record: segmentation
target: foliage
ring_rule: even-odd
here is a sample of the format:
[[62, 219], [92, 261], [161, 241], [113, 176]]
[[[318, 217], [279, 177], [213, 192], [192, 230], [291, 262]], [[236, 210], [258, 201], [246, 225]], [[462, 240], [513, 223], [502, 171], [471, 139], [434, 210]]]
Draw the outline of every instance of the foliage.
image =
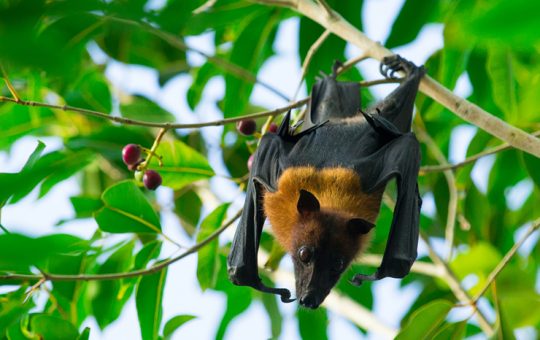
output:
[[[255, 302], [263, 305], [271, 328], [265, 338], [279, 338], [285, 315], [277, 299], [228, 282], [224, 260], [230, 243], [216, 238], [234, 211], [229, 201], [214, 206], [207, 201], [208, 182], [215, 177], [224, 180], [210, 156], [208, 139], [195, 130], [169, 130], [165, 124], [157, 141], [158, 130], [144, 124], [117, 124], [114, 119], [122, 118], [164, 124], [179, 119], [155, 98], [136, 92], [123, 92], [109, 80], [108, 68], [111, 64], [145, 68], [155, 73], [162, 89], [175, 80], [190, 78], [189, 88], [180, 94], [201, 121], [208, 120], [201, 109], [215, 79], [225, 84], [223, 97], [211, 99], [227, 119], [277, 107], [260, 108], [252, 99], [257, 85], [282, 98], [282, 91], [264, 83], [260, 72], [276, 54], [275, 42], [281, 28], [291, 20], [299, 25], [297, 53], [302, 61], [324, 30], [311, 20], [285, 8], [234, 0], [218, 0], [207, 8], [203, 0], [168, 0], [156, 7], [155, 1], [88, 1], [0, 0], [0, 65], [7, 82], [0, 87], [0, 150], [14, 158], [16, 143], [31, 141], [33, 147], [17, 171], [0, 173], [0, 207], [4, 213], [22, 201], [45, 198], [60, 183], [69, 179], [76, 183], [78, 193], [70, 198], [74, 213], [71, 221], [91, 221], [90, 240], [64, 232], [25, 234], [12, 225], [0, 225], [0, 339], [87, 339], [95, 330], [86, 326], [92, 317], [103, 331], [127, 309], [129, 299], [134, 299], [142, 339], [167, 339], [205, 316], [178, 309], [167, 319], [162, 310], [172, 280], [196, 280], [205, 294], [217, 293], [227, 298], [215, 337], [224, 338], [231, 322]], [[539, 159], [512, 148], [489, 156], [493, 165], [461, 164], [450, 170], [454, 177], [435, 171], [421, 173], [420, 190], [428, 202], [432, 196], [435, 209], [422, 215], [421, 228], [428, 241], [442, 244], [449, 215], [452, 185], [458, 192], [453, 258], [449, 259], [446, 275], [411, 273], [401, 284], [421, 289], [403, 318], [399, 339], [470, 337], [486, 330], [476, 318], [454, 313], [456, 305], [467, 302], [452, 287], [452, 277], [471, 297], [480, 294], [485, 308], [498, 317], [492, 328], [503, 338], [512, 337], [519, 328], [540, 328], [540, 300], [538, 277], [540, 250], [535, 240], [508, 261], [493, 283], [490, 274], [539, 215], [540, 188]], [[425, 28], [435, 23], [443, 26], [444, 46], [425, 61], [429, 75], [451, 90], [460, 80], [470, 80], [471, 91], [467, 99], [504, 120], [527, 131], [538, 130], [540, 118], [540, 68], [539, 3], [534, 1], [406, 1], [395, 19], [385, 44], [390, 49], [415, 42]], [[438, 152], [447, 160], [465, 123], [429, 97], [419, 93], [414, 129], [429, 136], [423, 139], [423, 165], [439, 164]], [[247, 161], [260, 135], [242, 136], [230, 124], [221, 129], [220, 157], [235, 187], [244, 188]], [[150, 269], [174, 257], [163, 246], [182, 247], [165, 233], [166, 213], [177, 215], [187, 240], [202, 247], [188, 250], [187, 255], [198, 250], [197, 270], [172, 278], [168, 266]], [[121, 149], [130, 142], [154, 151], [145, 166], [160, 172], [169, 202], [165, 203], [143, 187], [122, 162]], [[344, 60], [348, 43], [332, 34], [321, 46], [307, 68], [306, 86], [311, 87], [320, 71], [328, 73], [334, 59]], [[313, 312], [300, 310], [295, 314], [301, 338], [327, 338], [335, 315], [324, 309]], [[372, 308], [377, 298], [372, 284], [357, 288], [348, 285], [349, 271], [335, 289], [354, 304]], [[362, 17], [370, 16], [362, 1], [326, 1], [354, 26], [363, 29]], [[383, 205], [370, 253], [382, 254], [392, 210]], [[467, 158], [500, 144], [496, 138], [477, 128], [467, 148]], [[271, 236], [265, 235], [261, 246], [272, 255], [268, 267], [277, 268], [283, 253], [272, 246]], [[194, 37], [210, 37], [212, 54], [200, 51], [189, 44]], [[356, 82], [363, 79], [361, 68], [354, 68], [341, 77]], [[22, 105], [6, 99], [15, 97], [48, 105]], [[45, 146], [51, 138], [61, 141], [61, 147], [51, 152]], [[421, 261], [442, 269], [435, 255]], [[363, 90], [364, 105], [374, 97], [368, 89]], [[446, 250], [435, 249], [443, 258]], [[88, 111], [103, 113], [99, 118]], [[479, 172], [484, 180], [474, 179]]]

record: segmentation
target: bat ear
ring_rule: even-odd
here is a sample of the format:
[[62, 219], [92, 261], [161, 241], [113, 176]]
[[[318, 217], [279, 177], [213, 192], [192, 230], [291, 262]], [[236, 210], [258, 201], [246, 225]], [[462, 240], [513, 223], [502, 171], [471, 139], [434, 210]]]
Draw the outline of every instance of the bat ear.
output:
[[375, 225], [372, 223], [364, 219], [358, 218], [352, 218], [354, 219], [350, 219], [347, 223], [347, 228], [350, 233], [354, 235], [360, 235], [367, 234]]
[[301, 189], [300, 191], [300, 195], [297, 203], [297, 207], [298, 211], [302, 214], [316, 212], [320, 211], [320, 204], [316, 197], [311, 193], [308, 191]]

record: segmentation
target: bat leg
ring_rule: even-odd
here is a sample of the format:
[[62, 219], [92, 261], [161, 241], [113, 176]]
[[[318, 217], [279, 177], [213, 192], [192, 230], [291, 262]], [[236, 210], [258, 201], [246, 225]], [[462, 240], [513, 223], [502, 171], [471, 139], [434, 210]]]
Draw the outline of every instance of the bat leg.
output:
[[380, 66], [380, 70], [383, 75], [388, 78], [393, 78], [395, 72], [402, 71], [406, 73], [404, 80], [397, 88], [374, 108], [379, 114], [394, 125], [401, 133], [406, 133], [410, 131], [414, 104], [420, 81], [425, 72], [423, 66], [418, 67], [411, 62], [397, 55], [393, 55], [384, 58]]

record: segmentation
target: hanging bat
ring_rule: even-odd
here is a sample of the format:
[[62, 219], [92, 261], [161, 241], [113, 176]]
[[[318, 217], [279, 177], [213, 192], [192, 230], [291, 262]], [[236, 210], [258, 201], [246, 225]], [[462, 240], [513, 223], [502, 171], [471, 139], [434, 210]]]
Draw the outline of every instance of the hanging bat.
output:
[[286, 115], [276, 134], [264, 134], [255, 155], [248, 184], [244, 210], [231, 246], [228, 262], [229, 277], [234, 284], [254, 287], [258, 291], [280, 294], [282, 302], [291, 302], [289, 289], [267, 287], [263, 284], [258, 274], [257, 254], [264, 221], [268, 218], [277, 240], [292, 257], [296, 281], [296, 294], [302, 307], [318, 308], [350, 263], [367, 246], [378, 215], [385, 186], [390, 179], [396, 178], [398, 193], [388, 240], [380, 267], [372, 275], [356, 274], [350, 281], [357, 286], [366, 280], [377, 280], [387, 277], [401, 278], [407, 275], [417, 255], [419, 216], [421, 204], [417, 182], [420, 160], [420, 146], [414, 134], [410, 132], [414, 101], [424, 69], [398, 56], [385, 57], [381, 65], [381, 73], [388, 78], [399, 70], [407, 74], [401, 84], [387, 97], [367, 112], [361, 111], [359, 83], [336, 81], [336, 66], [333, 73], [316, 83], [312, 90], [309, 112], [299, 133], [294, 133], [290, 126], [290, 112]]

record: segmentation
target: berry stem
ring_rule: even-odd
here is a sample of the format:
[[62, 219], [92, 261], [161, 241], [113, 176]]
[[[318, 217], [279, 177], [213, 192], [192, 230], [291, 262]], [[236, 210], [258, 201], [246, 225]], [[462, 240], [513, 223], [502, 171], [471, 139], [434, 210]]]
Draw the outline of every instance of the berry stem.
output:
[[140, 169], [146, 169], [147, 165], [149, 164], [152, 157], [155, 156], [158, 160], [160, 168], [162, 165], [163, 167], [162, 158], [163, 157], [156, 155], [156, 151], [161, 141], [161, 140], [168, 130], [168, 128], [161, 128], [158, 133], [150, 150], [144, 149], [147, 153], [148, 151], [148, 156], [146, 160], [140, 165]]

